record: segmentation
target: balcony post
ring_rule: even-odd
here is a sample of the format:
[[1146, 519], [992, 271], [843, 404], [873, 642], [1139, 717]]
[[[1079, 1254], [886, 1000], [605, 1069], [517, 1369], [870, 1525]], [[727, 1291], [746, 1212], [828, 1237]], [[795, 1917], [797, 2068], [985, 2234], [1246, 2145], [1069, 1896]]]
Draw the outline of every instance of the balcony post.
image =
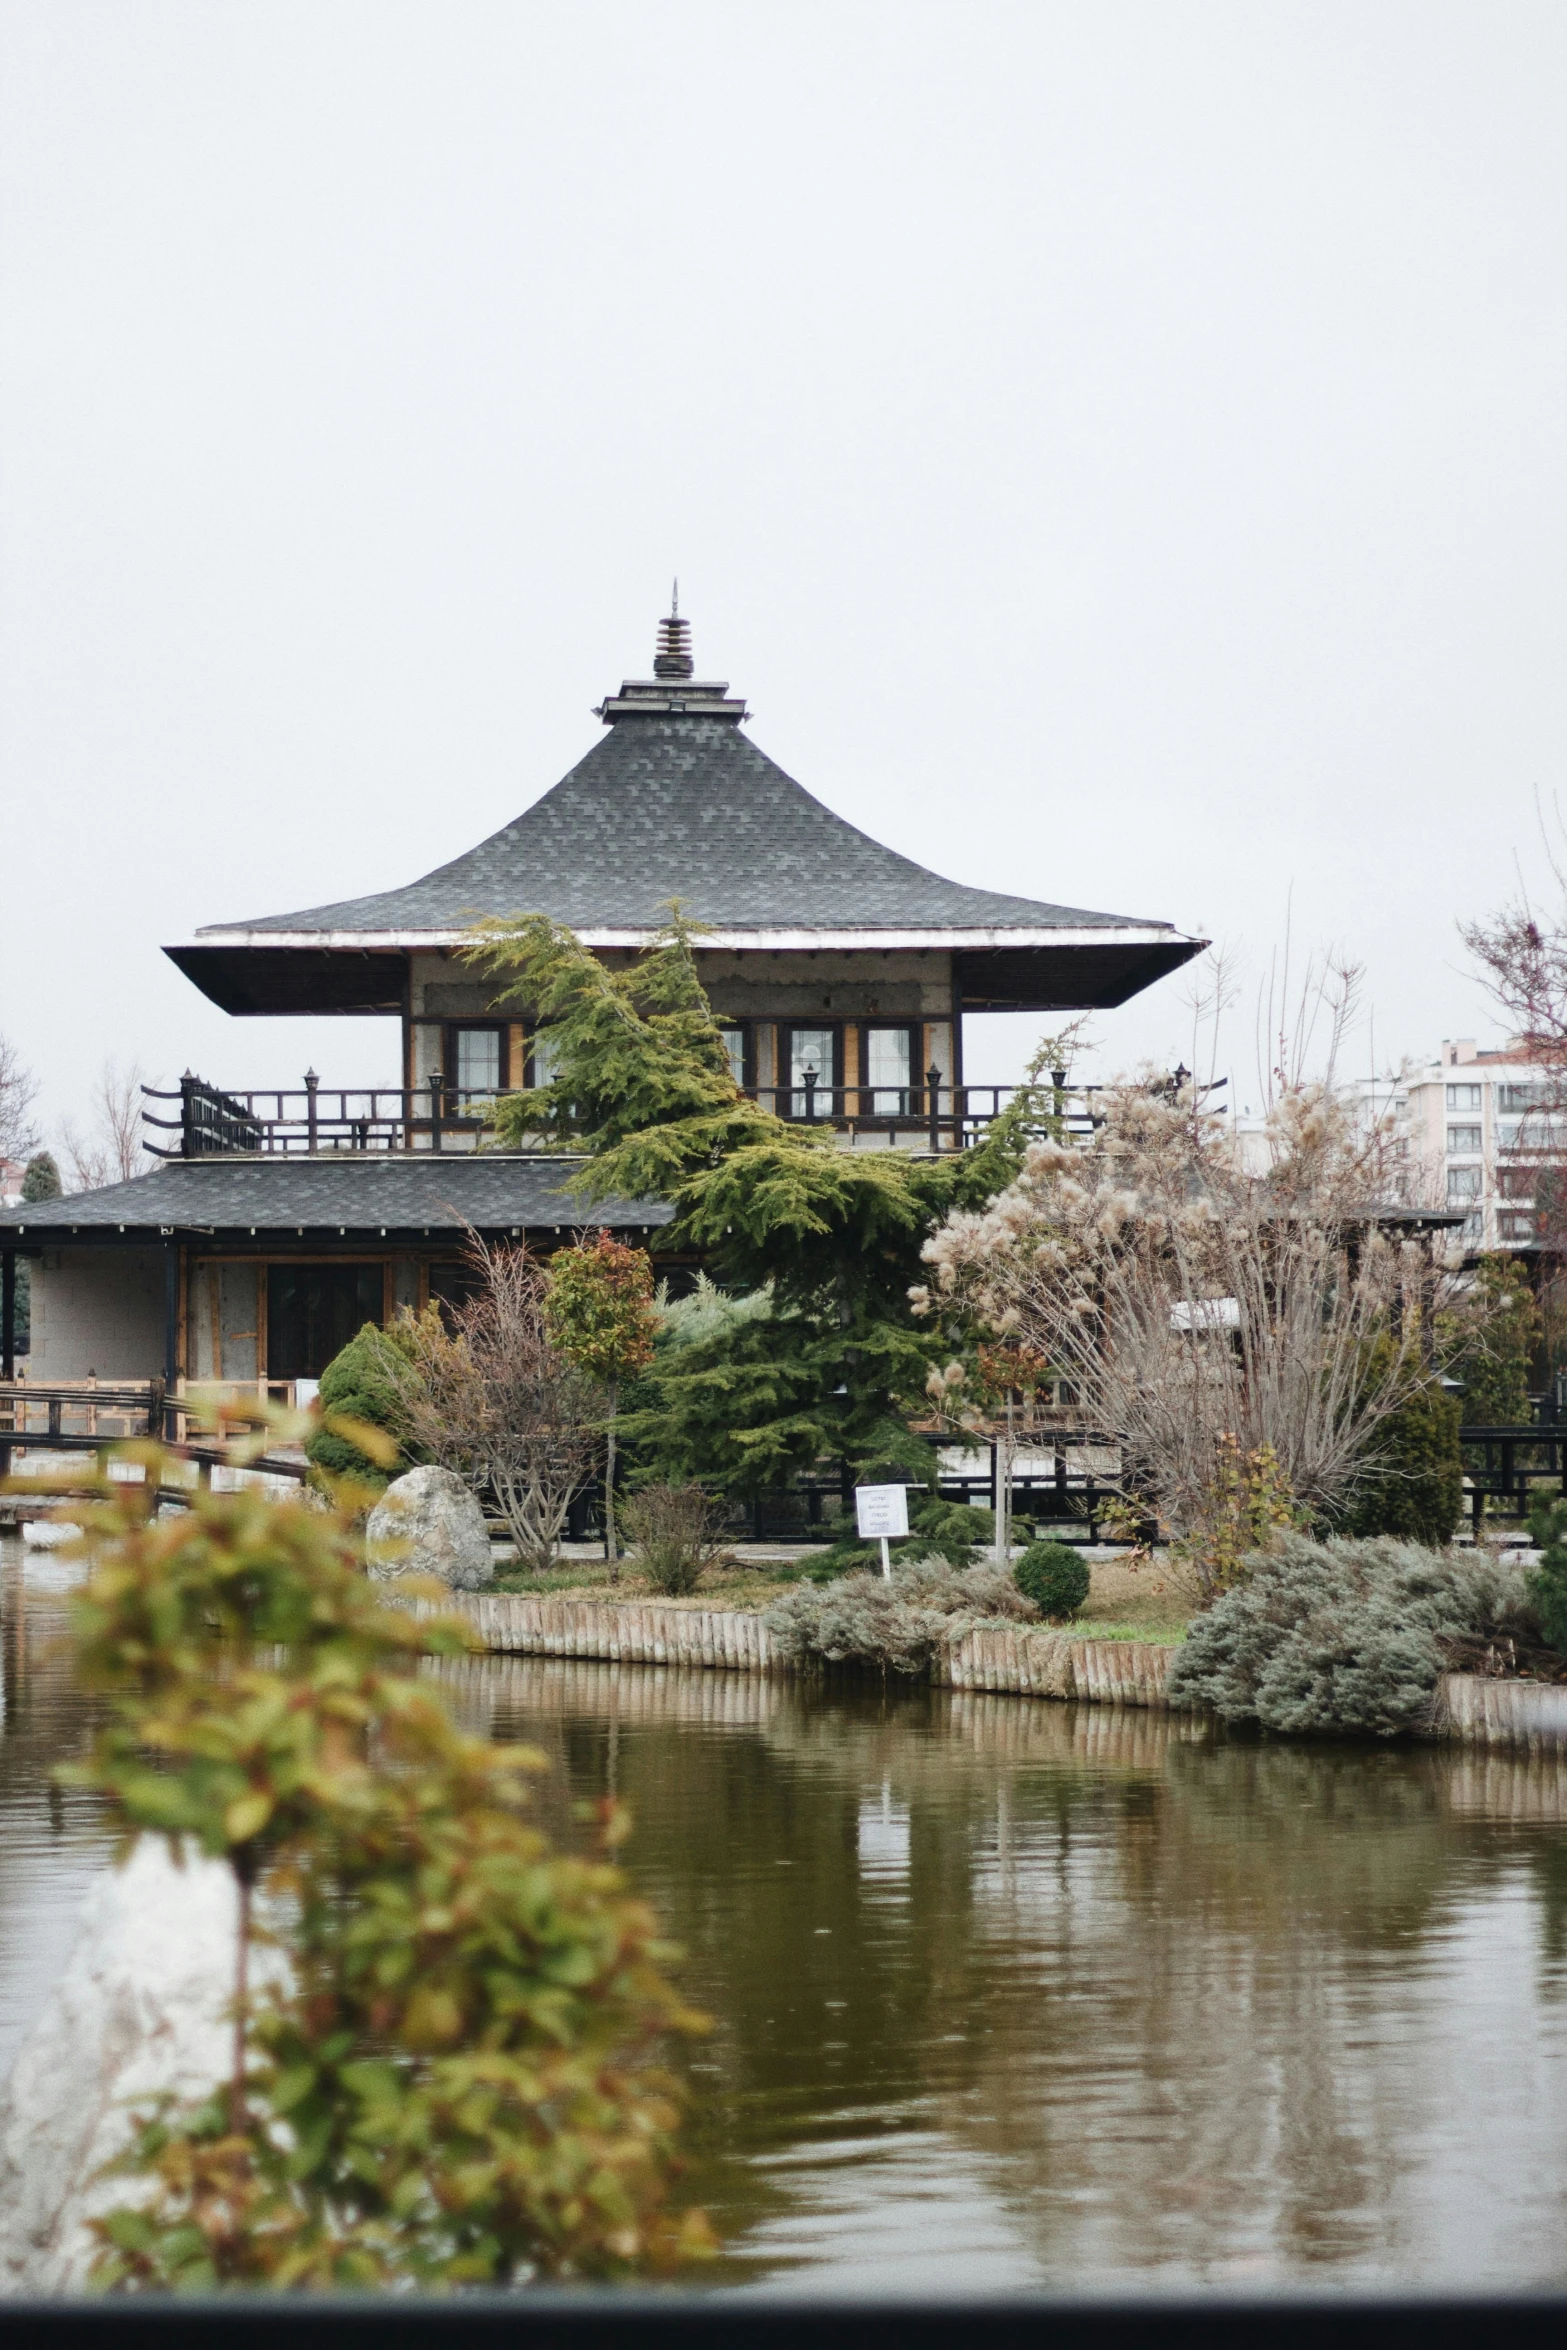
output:
[[941, 1071], [933, 1064], [926, 1072], [926, 1080], [928, 1091], [928, 1119], [929, 1147], [933, 1154], [939, 1151], [939, 1088]]
[[442, 1126], [444, 1074], [438, 1070], [430, 1076], [429, 1085], [431, 1101], [432, 1133], [432, 1150], [439, 1152], [442, 1148]]
[[181, 1366], [180, 1293], [180, 1243], [171, 1237], [164, 1242], [164, 1286], [165, 1290], [163, 1392], [163, 1437], [166, 1442], [175, 1442], [178, 1436], [176, 1400]]
[[179, 1081], [181, 1106], [181, 1156], [189, 1159], [201, 1154], [196, 1118], [196, 1097], [198, 1081], [188, 1067]]
[[321, 1078], [311, 1067], [304, 1074], [304, 1083], [307, 1094], [307, 1150], [310, 1157], [316, 1155], [318, 1147], [318, 1091]]
[[806, 1101], [805, 1118], [807, 1122], [815, 1122], [816, 1115], [815, 1104], [815, 1097], [818, 1080], [818, 1072], [813, 1068], [808, 1066], [803, 1072], [803, 1079]]

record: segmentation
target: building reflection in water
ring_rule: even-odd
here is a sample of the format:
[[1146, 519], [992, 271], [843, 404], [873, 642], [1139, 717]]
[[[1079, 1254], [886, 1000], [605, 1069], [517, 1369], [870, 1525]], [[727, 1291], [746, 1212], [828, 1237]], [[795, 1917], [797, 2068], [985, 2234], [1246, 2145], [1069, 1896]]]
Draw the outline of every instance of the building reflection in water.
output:
[[689, 1955], [682, 1980], [717, 2021], [694, 2074], [702, 2193], [730, 2243], [722, 2274], [871, 2290], [1007, 2289], [1029, 2284], [1560, 2280], [1567, 2267], [1567, 1770], [1552, 1762], [1439, 1749], [1268, 1744], [1230, 1739], [1181, 1718], [933, 1691], [804, 1691], [786, 1682], [528, 1659], [487, 1659], [451, 1669], [471, 1719], [543, 1747], [556, 1765], [542, 1798], [566, 1834], [571, 1800], [615, 1783], [636, 1820], [628, 1863]]

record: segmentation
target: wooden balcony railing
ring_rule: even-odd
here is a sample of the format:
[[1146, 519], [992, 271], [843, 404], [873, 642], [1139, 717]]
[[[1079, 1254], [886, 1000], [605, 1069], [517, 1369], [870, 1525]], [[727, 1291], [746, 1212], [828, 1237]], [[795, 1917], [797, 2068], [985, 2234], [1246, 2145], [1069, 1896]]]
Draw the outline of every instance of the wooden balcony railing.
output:
[[[519, 1089], [459, 1089], [437, 1074], [418, 1087], [324, 1087], [311, 1071], [300, 1088], [226, 1093], [189, 1074], [176, 1092], [145, 1087], [146, 1150], [161, 1158], [473, 1150], [484, 1146], [493, 1129], [493, 1105], [500, 1099], [527, 1098]], [[748, 1097], [794, 1123], [829, 1126], [852, 1141], [883, 1142], [938, 1152], [973, 1147], [1020, 1094], [1018, 1086], [950, 1086], [932, 1069], [919, 1086], [831, 1086], [807, 1069], [795, 1084], [745, 1088]], [[1086, 1136], [1094, 1126], [1093, 1088], [1034, 1088], [1043, 1120], [1060, 1121], [1067, 1132]]]

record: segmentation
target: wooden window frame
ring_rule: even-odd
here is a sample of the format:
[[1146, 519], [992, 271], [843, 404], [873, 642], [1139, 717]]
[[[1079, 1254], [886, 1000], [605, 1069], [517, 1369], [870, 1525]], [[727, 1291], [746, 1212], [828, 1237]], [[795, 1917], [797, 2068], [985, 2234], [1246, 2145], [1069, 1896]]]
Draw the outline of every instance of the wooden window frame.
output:
[[511, 1084], [509, 1023], [503, 1020], [481, 1020], [459, 1019], [442, 1023], [443, 1091], [447, 1096], [455, 1096], [459, 1090], [457, 1070], [459, 1035], [483, 1032], [498, 1038], [498, 1070], [497, 1091], [507, 1090]]
[[824, 1091], [830, 1096], [820, 1115], [825, 1118], [837, 1115], [836, 1100], [843, 1085], [844, 1039], [845, 1022], [828, 1019], [799, 1023], [780, 1021], [776, 1028], [775, 1106], [788, 1102], [789, 1108], [779, 1110], [779, 1114], [803, 1121], [803, 1113], [796, 1113], [792, 1106], [795, 1094], [804, 1092], [792, 1079], [793, 1043], [795, 1035], [802, 1032], [831, 1033], [833, 1041], [833, 1066], [830, 1075], [821, 1077], [817, 1090], [818, 1101]]
[[715, 1022], [720, 1030], [738, 1030], [742, 1041], [742, 1071], [740, 1082], [743, 1089], [753, 1091], [757, 1084], [757, 1046], [756, 1023], [748, 1019], [730, 1018], [715, 1014]]
[[890, 1113], [873, 1107], [876, 1094], [896, 1090], [885, 1086], [873, 1086], [869, 1080], [869, 1036], [874, 1031], [898, 1031], [909, 1038], [910, 1083], [907, 1089], [908, 1105], [898, 1116], [908, 1120], [922, 1119], [925, 1114], [924, 1069], [920, 1066], [925, 1034], [925, 1024], [919, 1021], [871, 1019], [858, 1022], [859, 1083], [856, 1092], [857, 1106], [853, 1115], [875, 1124], [890, 1117]]

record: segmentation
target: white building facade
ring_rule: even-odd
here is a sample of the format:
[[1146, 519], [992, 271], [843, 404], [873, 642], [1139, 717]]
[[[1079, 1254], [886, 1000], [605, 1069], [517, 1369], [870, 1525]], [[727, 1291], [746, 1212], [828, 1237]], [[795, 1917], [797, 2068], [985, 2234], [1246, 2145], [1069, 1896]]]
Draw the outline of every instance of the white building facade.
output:
[[1560, 1095], [1560, 1082], [1515, 1046], [1481, 1051], [1472, 1039], [1444, 1041], [1439, 1061], [1416, 1071], [1398, 1091], [1411, 1152], [1424, 1187], [1449, 1206], [1466, 1210], [1462, 1239], [1466, 1250], [1531, 1251], [1540, 1241], [1536, 1196], [1545, 1153], [1555, 1157], [1564, 1122], [1551, 1112]]

